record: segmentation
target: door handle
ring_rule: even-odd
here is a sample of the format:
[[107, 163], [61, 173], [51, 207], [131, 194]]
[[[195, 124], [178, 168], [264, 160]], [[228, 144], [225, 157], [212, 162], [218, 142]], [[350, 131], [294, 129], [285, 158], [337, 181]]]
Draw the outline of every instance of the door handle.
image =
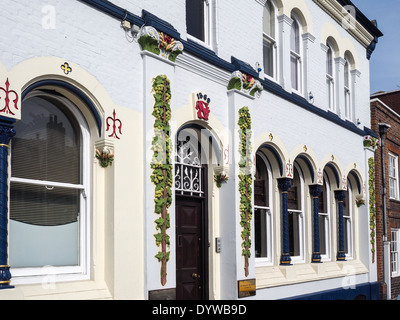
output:
[[200, 279], [201, 277], [201, 276], [195, 273], [193, 273], [192, 276], [193, 279]]

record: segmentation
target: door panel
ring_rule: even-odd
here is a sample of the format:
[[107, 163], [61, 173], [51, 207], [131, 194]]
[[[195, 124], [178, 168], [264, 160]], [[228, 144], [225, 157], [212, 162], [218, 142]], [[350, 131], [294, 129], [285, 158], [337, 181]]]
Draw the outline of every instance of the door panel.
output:
[[204, 259], [203, 254], [204, 250], [202, 238], [203, 232], [204, 206], [204, 200], [200, 199], [186, 198], [181, 198], [177, 197], [176, 206], [176, 231], [177, 247], [176, 251], [177, 259], [177, 300], [200, 300], [204, 298], [204, 286], [205, 274], [203, 271]]

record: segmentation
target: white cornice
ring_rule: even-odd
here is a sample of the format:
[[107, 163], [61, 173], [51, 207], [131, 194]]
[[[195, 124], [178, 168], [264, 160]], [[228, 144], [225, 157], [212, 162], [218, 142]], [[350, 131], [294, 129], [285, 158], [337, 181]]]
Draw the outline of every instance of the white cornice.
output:
[[345, 29], [361, 43], [364, 47], [368, 47], [374, 39], [374, 36], [369, 33], [352, 15], [348, 13], [338, 1], [334, 0], [312, 0], [317, 4]]

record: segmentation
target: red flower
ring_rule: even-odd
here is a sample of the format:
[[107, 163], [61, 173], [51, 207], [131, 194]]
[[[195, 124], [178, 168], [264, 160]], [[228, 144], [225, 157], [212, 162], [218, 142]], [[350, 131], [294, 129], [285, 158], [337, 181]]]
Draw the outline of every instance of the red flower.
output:
[[252, 77], [248, 75], [247, 78], [247, 82], [250, 82], [252, 79]]

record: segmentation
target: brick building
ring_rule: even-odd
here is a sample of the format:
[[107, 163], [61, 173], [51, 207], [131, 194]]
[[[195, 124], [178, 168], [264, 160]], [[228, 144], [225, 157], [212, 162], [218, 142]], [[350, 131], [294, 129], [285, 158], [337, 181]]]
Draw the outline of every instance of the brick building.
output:
[[[377, 148], [375, 157], [376, 165], [376, 218], [377, 236], [376, 241], [378, 268], [378, 279], [380, 283], [380, 293], [382, 299], [396, 299], [400, 294], [400, 263], [399, 259], [400, 247], [400, 205], [399, 182], [400, 131], [400, 90], [388, 92], [379, 92], [371, 96], [371, 124], [372, 128], [375, 132], [379, 132], [379, 124], [383, 123], [391, 126], [387, 132], [385, 144], [383, 152], [383, 159], [385, 172], [386, 196], [386, 220], [384, 216], [382, 187], [383, 183], [382, 168], [382, 152], [381, 148]], [[384, 253], [384, 234], [387, 233], [388, 250], [386, 256]], [[384, 221], [388, 225], [384, 228]]]

